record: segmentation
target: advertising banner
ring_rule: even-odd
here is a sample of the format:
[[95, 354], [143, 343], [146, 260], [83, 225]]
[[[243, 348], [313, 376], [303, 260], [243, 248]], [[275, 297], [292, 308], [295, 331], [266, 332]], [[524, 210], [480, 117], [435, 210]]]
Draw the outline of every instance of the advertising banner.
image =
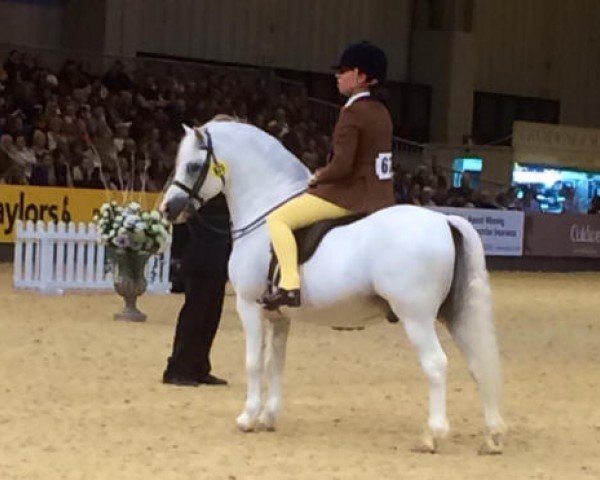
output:
[[0, 243], [9, 243], [14, 242], [16, 220], [28, 221], [26, 220], [36, 221], [41, 220], [45, 222], [90, 222], [95, 212], [105, 201], [114, 200], [121, 204], [127, 202], [135, 201], [141, 204], [143, 208], [148, 209], [158, 207], [162, 193], [125, 192], [72, 188], [38, 187], [11, 185], [0, 185]]
[[525, 255], [532, 256], [559, 257], [593, 257], [600, 258], [600, 215], [571, 214], [551, 215], [539, 214], [535, 215], [528, 215], [525, 220], [525, 228], [526, 232], [524, 250]]
[[444, 213], [463, 217], [471, 223], [480, 235], [487, 256], [522, 256], [523, 252], [524, 215], [521, 211], [482, 209], [439, 207], [433, 207], [432, 209]]

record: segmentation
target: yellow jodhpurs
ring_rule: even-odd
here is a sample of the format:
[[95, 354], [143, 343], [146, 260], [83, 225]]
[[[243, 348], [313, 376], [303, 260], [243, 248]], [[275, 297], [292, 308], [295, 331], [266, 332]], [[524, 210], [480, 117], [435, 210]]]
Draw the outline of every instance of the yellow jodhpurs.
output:
[[320, 220], [338, 218], [350, 215], [352, 212], [311, 194], [304, 194], [289, 201], [268, 215], [266, 221], [275, 253], [281, 269], [281, 276], [280, 287], [289, 290], [300, 288], [300, 278], [298, 272], [298, 252], [293, 231], [311, 224]]

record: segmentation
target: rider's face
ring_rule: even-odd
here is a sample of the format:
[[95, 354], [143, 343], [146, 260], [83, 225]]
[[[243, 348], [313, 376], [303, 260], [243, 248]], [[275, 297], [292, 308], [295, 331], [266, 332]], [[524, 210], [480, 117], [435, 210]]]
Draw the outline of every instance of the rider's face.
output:
[[342, 67], [336, 72], [337, 86], [340, 93], [345, 96], [349, 97], [358, 92], [368, 88], [367, 76], [356, 68], [352, 68]]

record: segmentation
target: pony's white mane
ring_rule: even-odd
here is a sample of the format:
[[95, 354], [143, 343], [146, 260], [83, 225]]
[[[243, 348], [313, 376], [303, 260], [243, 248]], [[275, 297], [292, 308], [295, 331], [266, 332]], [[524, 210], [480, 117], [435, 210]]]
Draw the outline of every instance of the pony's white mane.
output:
[[[224, 188], [234, 228], [242, 228], [283, 202], [306, 189], [310, 174], [308, 169], [276, 139], [257, 127], [248, 124], [220, 119], [214, 119], [201, 127], [201, 131], [210, 133], [215, 154], [218, 160], [228, 166], [227, 180]], [[196, 134], [188, 132], [180, 144], [179, 158], [194, 158], [197, 154]]]

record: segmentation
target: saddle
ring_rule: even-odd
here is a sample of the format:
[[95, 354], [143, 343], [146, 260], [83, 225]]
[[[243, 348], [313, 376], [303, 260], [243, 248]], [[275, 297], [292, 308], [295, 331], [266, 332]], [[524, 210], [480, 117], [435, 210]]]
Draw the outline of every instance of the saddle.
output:
[[[348, 225], [364, 218], [368, 214], [355, 214], [344, 217], [319, 221], [306, 227], [301, 228], [293, 232], [296, 242], [298, 250], [298, 261], [299, 265], [306, 263], [314, 254], [325, 235], [334, 228]], [[271, 258], [268, 275], [268, 291], [272, 292], [276, 289], [280, 279], [280, 269], [277, 259], [271, 247]]]

